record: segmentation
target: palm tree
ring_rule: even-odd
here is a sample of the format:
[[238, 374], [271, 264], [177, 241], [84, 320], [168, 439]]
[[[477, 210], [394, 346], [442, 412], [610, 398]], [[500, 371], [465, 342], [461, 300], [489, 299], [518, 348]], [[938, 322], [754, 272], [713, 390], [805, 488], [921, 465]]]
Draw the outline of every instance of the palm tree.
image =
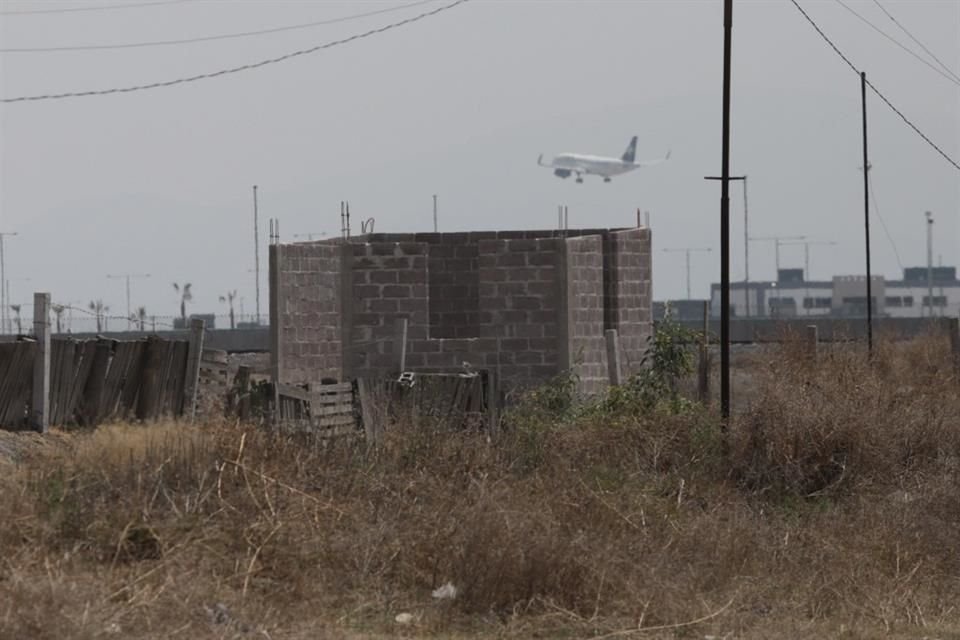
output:
[[102, 300], [89, 301], [88, 308], [95, 313], [98, 334], [104, 330], [105, 320], [105, 313], [109, 310], [109, 306], [105, 305]]
[[237, 296], [237, 291], [234, 290], [227, 293], [226, 296], [220, 296], [219, 299], [221, 303], [228, 303], [229, 305], [230, 328], [235, 329], [234, 301]]
[[180, 296], [180, 311], [183, 328], [186, 328], [186, 303], [192, 301], [191, 283], [186, 283], [182, 286], [176, 283], [172, 283], [175, 290]]
[[66, 310], [66, 306], [61, 304], [52, 304], [51, 307], [55, 315], [56, 319], [56, 331], [58, 334], [62, 333], [61, 324], [62, 320], [62, 316], [65, 310]]
[[22, 334], [21, 309], [21, 305], [17, 304], [13, 304], [9, 307], [15, 314], [16, 321], [18, 330], [18, 334]]

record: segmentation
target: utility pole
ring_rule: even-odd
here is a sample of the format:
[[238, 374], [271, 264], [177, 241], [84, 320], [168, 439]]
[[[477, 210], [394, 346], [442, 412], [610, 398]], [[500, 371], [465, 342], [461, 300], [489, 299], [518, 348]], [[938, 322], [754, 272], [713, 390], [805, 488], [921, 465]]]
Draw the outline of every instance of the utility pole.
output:
[[432, 196], [433, 200], [433, 221], [434, 233], [438, 233], [438, 220], [437, 199], [437, 195], [435, 194]]
[[866, 79], [865, 72], [861, 72], [862, 121], [863, 133], [863, 166], [864, 188], [864, 212], [865, 234], [866, 278], [867, 333], [868, 337], [868, 352], [872, 355], [873, 337], [873, 323], [872, 319], [873, 309], [869, 221], [869, 171], [870, 167], [868, 158], [867, 133], [866, 90]]
[[780, 245], [787, 244], [784, 240], [795, 241], [799, 241], [806, 240], [806, 236], [781, 236], [753, 237], [749, 238], [749, 241], [770, 241], [774, 243], [775, 249], [775, 265], [776, 275], [775, 280], [779, 281], [780, 263]]
[[[722, 152], [721, 191], [720, 222], [721, 268], [721, 414], [724, 420], [721, 427], [725, 432], [727, 428], [726, 420], [730, 415], [730, 337], [729, 333], [730, 317], [729, 236], [729, 192], [730, 170], [729, 164], [730, 148], [730, 105], [732, 29], [732, 20], [733, 4], [732, 0], [724, 0], [723, 84], [722, 107]], [[705, 179], [719, 179], [713, 176]]]
[[128, 324], [128, 329], [132, 326], [133, 322], [132, 318], [131, 297], [131, 288], [130, 284], [131, 278], [148, 278], [152, 276], [149, 274], [134, 274], [127, 273], [123, 274], [109, 274], [105, 277], [109, 279], [124, 279], [126, 287], [126, 313]]
[[686, 267], [686, 299], [691, 300], [691, 263], [690, 258], [691, 252], [711, 252], [712, 248], [694, 248], [685, 248], [663, 249], [664, 252], [681, 252], [685, 253]]
[[253, 185], [253, 202], [254, 224], [255, 259], [255, 288], [256, 322], [259, 327], [261, 321], [260, 310], [260, 289], [259, 244], [258, 204], [257, 191], [257, 185]]
[[933, 220], [932, 212], [926, 210], [925, 215], [927, 223], [927, 273], [928, 295], [928, 317], [934, 317], [933, 294], [933, 246], [932, 242]]
[[10, 301], [4, 285], [7, 282], [5, 272], [4, 247], [4, 238], [8, 236], [17, 236], [18, 232], [0, 232], [0, 333], [7, 333], [10, 322], [8, 308]]

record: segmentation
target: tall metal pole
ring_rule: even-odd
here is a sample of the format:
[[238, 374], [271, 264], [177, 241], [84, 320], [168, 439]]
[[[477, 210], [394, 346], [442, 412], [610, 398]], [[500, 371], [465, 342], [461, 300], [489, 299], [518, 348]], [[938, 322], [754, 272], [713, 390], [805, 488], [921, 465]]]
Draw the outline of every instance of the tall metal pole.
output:
[[750, 318], [749, 263], [749, 245], [748, 222], [747, 178], [746, 173], [743, 177], [744, 218], [744, 242], [745, 264], [744, 290], [745, 300], [745, 313], [746, 317]]
[[435, 193], [433, 196], [433, 223], [434, 233], [438, 233], [438, 221], [437, 200], [437, 196]]
[[123, 274], [109, 274], [105, 277], [109, 279], [125, 279], [126, 309], [126, 313], [128, 325], [128, 329], [131, 328], [134, 322], [131, 305], [131, 278], [148, 278], [152, 276], [149, 274], [134, 274], [127, 273]]
[[[730, 320], [729, 233], [730, 121], [731, 53], [732, 20], [733, 4], [732, 0], [724, 0], [723, 96], [722, 121], [721, 223], [721, 414], [724, 419], [730, 416]], [[725, 430], [727, 426], [725, 421], [721, 427]]]
[[256, 322], [259, 327], [261, 321], [260, 310], [260, 278], [259, 255], [259, 235], [258, 212], [257, 185], [253, 185], [254, 232], [255, 252], [255, 290]]
[[927, 220], [926, 230], [927, 250], [927, 283], [928, 287], [927, 312], [928, 317], [932, 318], [936, 315], [933, 302], [933, 263], [932, 240], [933, 220], [931, 212], [925, 212]]
[[871, 266], [869, 220], [869, 178], [868, 174], [869, 168], [867, 139], [866, 82], [865, 72], [861, 72], [862, 121], [863, 131], [863, 159], [865, 230], [866, 278], [867, 328], [868, 344], [868, 351], [872, 354], [873, 338], [873, 308]]
[[688, 300], [692, 299], [691, 276], [691, 253], [696, 251], [705, 252], [710, 252], [713, 250], [709, 247], [705, 248], [688, 247], [686, 248], [666, 248], [661, 251], [666, 252], [685, 252], [686, 284], [686, 299]]

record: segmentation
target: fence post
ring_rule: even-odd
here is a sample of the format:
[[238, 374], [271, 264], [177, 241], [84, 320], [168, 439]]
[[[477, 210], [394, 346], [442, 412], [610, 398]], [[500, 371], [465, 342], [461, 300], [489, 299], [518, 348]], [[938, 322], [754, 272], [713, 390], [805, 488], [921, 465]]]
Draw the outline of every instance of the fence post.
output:
[[32, 425], [39, 433], [44, 433], [48, 430], [50, 417], [50, 373], [51, 357], [50, 322], [50, 293], [34, 293], [34, 331], [37, 347], [35, 354], [33, 376], [32, 405]]
[[622, 372], [618, 332], [616, 329], [607, 329], [605, 333], [609, 383], [613, 387], [622, 385]]
[[197, 397], [198, 392], [200, 364], [203, 350], [204, 332], [205, 323], [203, 319], [193, 318], [190, 324], [190, 332], [184, 390], [184, 414], [190, 422], [194, 421], [196, 413]]
[[805, 351], [808, 357], [812, 360], [816, 360], [818, 353], [818, 329], [817, 325], [807, 325], [805, 329]]
[[394, 354], [399, 368], [399, 372], [403, 373], [406, 369], [407, 335], [408, 336], [408, 318], [397, 318], [395, 323]]

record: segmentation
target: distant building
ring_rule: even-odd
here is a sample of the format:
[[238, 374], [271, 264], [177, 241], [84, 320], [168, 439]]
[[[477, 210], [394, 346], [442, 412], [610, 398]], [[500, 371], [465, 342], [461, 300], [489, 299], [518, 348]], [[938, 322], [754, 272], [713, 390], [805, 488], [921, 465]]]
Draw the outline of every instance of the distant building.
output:
[[[862, 317], [867, 314], [866, 276], [834, 276], [830, 281], [806, 281], [802, 269], [780, 269], [777, 281], [731, 282], [730, 300], [732, 316], [737, 317], [803, 317], [807, 316]], [[928, 284], [928, 271], [926, 267], [905, 267], [901, 280], [888, 280], [881, 276], [872, 276], [872, 310], [878, 317], [926, 317], [931, 315], [932, 300], [932, 316], [956, 316], [960, 311], [960, 282], [957, 278], [956, 267], [933, 267], [932, 272], [933, 295], [931, 300]], [[720, 285], [714, 282], [711, 286], [711, 313], [715, 318], [720, 316]]]

